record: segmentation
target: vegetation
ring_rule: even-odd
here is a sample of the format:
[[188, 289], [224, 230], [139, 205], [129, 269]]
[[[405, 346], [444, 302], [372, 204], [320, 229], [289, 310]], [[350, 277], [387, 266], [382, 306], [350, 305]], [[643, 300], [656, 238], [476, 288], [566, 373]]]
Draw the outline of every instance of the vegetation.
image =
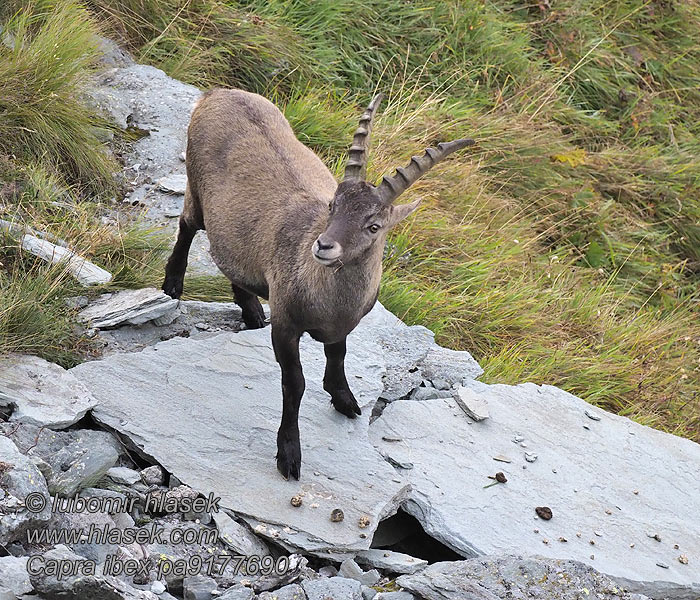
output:
[[[478, 144], [439, 166], [408, 192], [406, 201], [423, 196], [423, 209], [392, 235], [380, 300], [406, 321], [430, 326], [440, 343], [472, 352], [484, 368], [487, 382], [547, 382], [646, 424], [700, 440], [700, 45], [700, 4], [695, 0], [571, 0], [527, 2], [516, 0], [341, 0], [88, 0], [84, 5], [74, 1], [12, 0], [0, 12], [0, 132], [1, 180], [0, 212], [18, 214], [29, 223], [75, 242], [81, 251], [119, 271], [118, 286], [158, 283], [161, 240], [137, 230], [119, 232], [100, 224], [98, 204], [110, 198], [112, 160], [99, 141], [106, 125], [75, 99], [96, 55], [93, 39], [98, 25], [137, 57], [202, 88], [218, 85], [237, 86], [268, 95], [282, 107], [298, 135], [340, 173], [356, 116], [376, 88], [389, 93], [375, 131], [370, 175], [377, 178], [423, 147], [443, 139], [470, 134]], [[32, 263], [8, 242], [0, 255], [0, 349], [39, 352], [69, 364], [85, 342], [69, 326], [71, 317], [60, 298], [76, 292], [61, 271]], [[190, 280], [189, 293], [202, 299], [228, 296], [220, 280]], [[70, 211], [40, 200], [58, 189], [70, 197]], [[46, 306], [43, 317], [20, 307]]]

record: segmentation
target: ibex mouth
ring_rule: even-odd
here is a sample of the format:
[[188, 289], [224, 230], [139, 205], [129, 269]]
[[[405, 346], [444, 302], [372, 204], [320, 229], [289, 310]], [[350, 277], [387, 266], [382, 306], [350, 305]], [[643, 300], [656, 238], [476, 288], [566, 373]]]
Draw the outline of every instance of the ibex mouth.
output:
[[318, 240], [316, 240], [312, 248], [312, 255], [316, 261], [325, 266], [336, 266], [340, 261], [340, 257], [342, 253], [342, 248], [337, 242], [323, 243]]
[[321, 264], [328, 267], [335, 266], [340, 264], [340, 257], [327, 258], [319, 255], [313, 252], [314, 259]]

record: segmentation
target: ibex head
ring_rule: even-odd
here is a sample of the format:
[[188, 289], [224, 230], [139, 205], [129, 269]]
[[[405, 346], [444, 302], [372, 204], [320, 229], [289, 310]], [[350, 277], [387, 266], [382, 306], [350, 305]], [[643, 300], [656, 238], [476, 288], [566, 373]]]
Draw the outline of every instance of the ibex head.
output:
[[449, 154], [474, 143], [473, 139], [464, 139], [438, 144], [436, 148], [428, 148], [422, 156], [414, 156], [405, 168], [398, 168], [394, 176], [384, 176], [379, 185], [375, 186], [365, 180], [368, 151], [372, 120], [384, 95], [378, 94], [372, 101], [360, 119], [360, 124], [354, 135], [343, 180], [339, 185], [329, 206], [329, 215], [326, 229], [314, 242], [312, 252], [315, 259], [326, 267], [348, 264], [361, 259], [364, 254], [378, 242], [383, 247], [388, 231], [418, 207], [420, 199], [408, 204], [394, 206], [393, 202], [417, 180]]

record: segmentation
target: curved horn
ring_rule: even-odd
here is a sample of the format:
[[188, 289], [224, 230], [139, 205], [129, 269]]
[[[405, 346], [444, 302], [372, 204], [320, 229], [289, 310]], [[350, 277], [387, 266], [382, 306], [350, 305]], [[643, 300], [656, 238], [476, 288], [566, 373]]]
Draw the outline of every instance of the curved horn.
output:
[[436, 148], [428, 148], [422, 156], [413, 156], [410, 163], [404, 168], [398, 168], [394, 176], [384, 176], [377, 188], [383, 201], [388, 204], [392, 202], [417, 180], [448, 155], [455, 151], [474, 144], [474, 139], [460, 139], [450, 142], [439, 143]]
[[375, 96], [361, 117], [359, 126], [354, 135], [352, 145], [349, 151], [349, 156], [345, 171], [344, 181], [357, 180], [363, 181], [365, 179], [367, 162], [367, 154], [373, 118], [380, 103], [385, 95], [380, 93]]

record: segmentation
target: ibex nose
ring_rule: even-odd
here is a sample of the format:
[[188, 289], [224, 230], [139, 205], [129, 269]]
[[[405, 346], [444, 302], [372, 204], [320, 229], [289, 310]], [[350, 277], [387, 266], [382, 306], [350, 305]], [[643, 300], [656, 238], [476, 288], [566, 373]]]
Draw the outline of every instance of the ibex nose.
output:
[[328, 239], [322, 234], [315, 241], [312, 251], [315, 259], [325, 265], [333, 264], [340, 256], [342, 252], [342, 247], [338, 242]]

